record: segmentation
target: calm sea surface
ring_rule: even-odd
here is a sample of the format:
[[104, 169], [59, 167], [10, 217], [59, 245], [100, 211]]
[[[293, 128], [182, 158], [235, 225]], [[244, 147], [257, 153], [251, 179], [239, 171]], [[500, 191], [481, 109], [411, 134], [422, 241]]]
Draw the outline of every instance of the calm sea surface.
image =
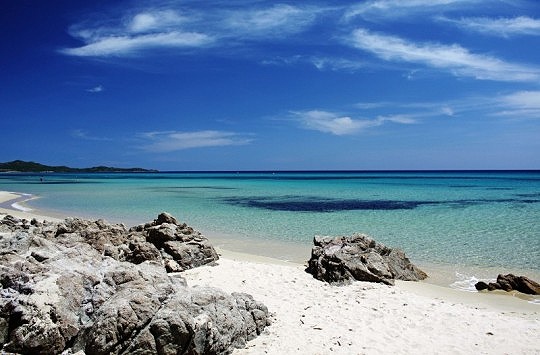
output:
[[40, 198], [27, 202], [29, 207], [63, 214], [96, 218], [133, 225], [152, 220], [162, 211], [167, 211], [229, 248], [296, 261], [307, 260], [313, 235], [349, 235], [356, 232], [366, 233], [389, 246], [401, 247], [413, 261], [431, 268], [453, 269], [458, 280], [465, 272], [464, 281], [469, 279], [473, 269], [525, 272], [533, 277], [540, 275], [540, 172], [286, 172], [103, 174], [0, 174], [0, 190], [33, 194]]

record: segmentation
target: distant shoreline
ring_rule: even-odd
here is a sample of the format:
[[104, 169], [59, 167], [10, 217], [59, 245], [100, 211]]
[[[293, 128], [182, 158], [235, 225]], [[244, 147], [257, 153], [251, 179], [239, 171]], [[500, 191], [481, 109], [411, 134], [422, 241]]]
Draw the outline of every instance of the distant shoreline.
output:
[[503, 172], [536, 173], [540, 172], [540, 169], [282, 169], [252, 169], [244, 170], [240, 169], [218, 170], [162, 170], [141, 168], [137, 167], [131, 168], [123, 168], [104, 166], [98, 166], [87, 168], [76, 168], [65, 166], [51, 166], [29, 161], [16, 160], [10, 162], [0, 163], [0, 173], [27, 173], [31, 174], [72, 173], [139, 173], [190, 174], [296, 174], [309, 173], [313, 174], [344, 173], [371, 174], [384, 173], [424, 173], [428, 174], [445, 173], [499, 173]]
[[122, 168], [103, 166], [97, 166], [89, 168], [74, 168], [66, 166], [50, 166], [39, 163], [19, 160], [8, 162], [0, 163], [0, 172], [25, 173], [35, 173], [39, 174], [52, 173], [109, 173], [117, 172], [122, 173], [134, 173], [139, 172], [143, 173], [158, 172], [157, 170], [152, 170], [140, 168]]

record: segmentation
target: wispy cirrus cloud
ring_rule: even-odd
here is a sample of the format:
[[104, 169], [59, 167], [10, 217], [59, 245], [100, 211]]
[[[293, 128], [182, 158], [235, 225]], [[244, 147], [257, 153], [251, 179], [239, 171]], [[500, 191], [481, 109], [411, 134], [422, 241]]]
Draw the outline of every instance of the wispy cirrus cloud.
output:
[[127, 56], [137, 54], [145, 50], [156, 48], [178, 48], [201, 47], [207, 45], [212, 42], [212, 38], [204, 34], [191, 32], [169, 32], [165, 33], [146, 34], [133, 36], [125, 35], [109, 35], [98, 38], [81, 47], [63, 49], [61, 52], [68, 55], [79, 56], [101, 57], [112, 56]]
[[366, 65], [363, 61], [358, 59], [356, 60], [351, 59], [327, 56], [309, 56], [295, 55], [288, 57], [275, 57], [266, 59], [260, 62], [264, 65], [289, 66], [300, 64], [305, 64], [312, 65], [320, 71], [343, 71], [354, 72], [366, 66]]
[[210, 147], [245, 145], [253, 142], [253, 137], [249, 135], [232, 132], [211, 130], [202, 130], [189, 132], [183, 131], [165, 131], [147, 132], [139, 135], [139, 138], [143, 140], [142, 149], [151, 152], [170, 152], [188, 149]]
[[453, 116], [465, 109], [463, 103], [459, 101], [435, 102], [399, 102], [381, 101], [379, 102], [361, 102], [354, 104], [354, 107], [368, 112], [371, 110], [380, 112], [389, 110], [393, 111], [398, 110], [403, 114], [394, 115], [394, 117], [402, 116], [417, 121], [423, 118], [428, 118], [446, 116], [446, 117]]
[[276, 4], [271, 7], [259, 9], [259, 8], [236, 11], [226, 11], [221, 14], [222, 20], [221, 26], [223, 30], [234, 31], [237, 36], [242, 38], [249, 37], [281, 36], [301, 31], [311, 24], [314, 20], [318, 11], [315, 7], [302, 7], [285, 4]]
[[320, 9], [313, 7], [305, 7], [282, 4], [263, 7], [259, 6], [239, 9], [232, 7], [222, 7], [214, 9], [180, 8], [179, 4], [172, 2], [166, 10], [162, 7], [125, 10], [125, 13], [105, 21], [85, 22], [71, 26], [70, 34], [85, 43], [81, 46], [61, 49], [62, 54], [77, 56], [100, 57], [116, 56], [120, 57], [141, 54], [149, 50], [159, 48], [176, 50], [228, 46], [247, 40], [264, 40], [280, 38], [301, 31], [311, 25]]
[[70, 135], [74, 138], [91, 141], [112, 141], [112, 139], [107, 137], [101, 137], [89, 135], [88, 132], [82, 129], [75, 129], [71, 131], [70, 130]]
[[87, 57], [131, 56], [139, 54], [147, 50], [159, 48], [174, 49], [196, 48], [210, 45], [215, 40], [210, 35], [189, 28], [189, 19], [173, 9], [150, 8], [132, 12], [105, 20], [101, 16], [99, 20], [92, 21], [88, 20], [71, 26], [69, 34], [85, 43], [81, 46], [61, 49], [60, 52], [67, 55]]
[[316, 57], [310, 57], [309, 60], [316, 68], [322, 71], [326, 70], [339, 71], [348, 71], [353, 72], [365, 67], [366, 65], [363, 61], [359, 60], [354, 60], [345, 58], [329, 57], [324, 57], [318, 56]]
[[104, 89], [105, 88], [101, 85], [97, 85], [97, 86], [88, 89], [85, 91], [92, 93], [98, 93], [103, 91]]
[[457, 76], [471, 77], [482, 80], [511, 81], [535, 81], [540, 79], [540, 69], [506, 62], [495, 57], [479, 54], [475, 54], [457, 44], [449, 45], [434, 43], [417, 43], [403, 39], [399, 37], [374, 33], [365, 29], [356, 29], [352, 34], [349, 40], [349, 44], [354, 47], [369, 52], [386, 61], [405, 62], [419, 64], [433, 68], [446, 70]]
[[349, 20], [355, 17], [361, 16], [364, 17], [390, 17], [409, 16], [415, 13], [432, 12], [436, 9], [442, 9], [455, 8], [459, 6], [467, 6], [478, 2], [478, 0], [399, 0], [372, 0], [370, 1], [365, 1], [351, 7], [344, 13], [344, 19]]
[[356, 134], [369, 128], [373, 127], [380, 126], [386, 122], [392, 122], [402, 124], [413, 124], [417, 121], [405, 115], [397, 115], [379, 116], [374, 119], [354, 119], [348, 116], [344, 116], [333, 112], [317, 110], [312, 110], [308, 111], [293, 112], [295, 119], [299, 121], [304, 128], [314, 130], [339, 136]]
[[459, 27], [465, 30], [472, 30], [483, 34], [492, 36], [509, 37], [517, 35], [540, 35], [540, 19], [536, 19], [526, 16], [518, 16], [520, 17], [508, 18], [490, 18], [484, 17], [466, 18], [462, 18], [458, 20], [442, 17], [438, 18], [439, 20], [457, 25]]
[[397, 111], [402, 112], [405, 117], [417, 120], [434, 118], [439, 117], [462, 117], [471, 115], [483, 117], [498, 117], [502, 116], [515, 118], [540, 119], [540, 91], [518, 91], [510, 93], [502, 94], [470, 96], [458, 98], [452, 100], [427, 102], [392, 102], [388, 101], [374, 102], [360, 102], [353, 105], [369, 115], [370, 111], [379, 112]]
[[511, 116], [525, 118], [540, 118], [540, 91], [520, 91], [500, 97], [497, 101], [497, 105], [502, 107], [502, 110], [497, 113], [499, 115]]
[[125, 28], [133, 33], [142, 33], [150, 31], [160, 31], [175, 30], [187, 23], [191, 22], [188, 18], [173, 10], [169, 9], [170, 10], [156, 10], [142, 11], [137, 13], [131, 17], [129, 17], [125, 20], [126, 24]]

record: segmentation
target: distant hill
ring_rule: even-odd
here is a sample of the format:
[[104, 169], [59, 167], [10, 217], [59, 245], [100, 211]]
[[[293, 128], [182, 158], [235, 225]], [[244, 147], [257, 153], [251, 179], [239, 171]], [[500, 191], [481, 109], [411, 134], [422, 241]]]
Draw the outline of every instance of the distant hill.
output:
[[140, 168], [121, 168], [102, 166], [87, 168], [73, 168], [65, 166], [52, 166], [44, 165], [39, 163], [22, 161], [20, 160], [17, 160], [0, 164], [0, 172], [12, 171], [23, 172], [48, 172], [71, 173], [77, 172], [86, 173], [109, 172], [157, 172], [157, 170], [151, 170]]

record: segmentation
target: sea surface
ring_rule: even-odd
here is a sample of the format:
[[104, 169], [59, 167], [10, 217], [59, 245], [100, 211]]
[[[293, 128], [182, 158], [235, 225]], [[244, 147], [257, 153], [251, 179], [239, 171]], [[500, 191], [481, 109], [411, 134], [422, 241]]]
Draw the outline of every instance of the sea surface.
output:
[[32, 174], [10, 173], [0, 174], [0, 190], [30, 194], [35, 198], [20, 206], [47, 211], [55, 214], [105, 219], [111, 222], [122, 222], [129, 226], [153, 220], [161, 211], [167, 211], [202, 232], [223, 248], [297, 261], [308, 260], [313, 237], [317, 235], [350, 235], [357, 232], [364, 233], [389, 246], [402, 248], [412, 261], [441, 276], [441, 282], [466, 289], [477, 279], [495, 278], [498, 272], [520, 273], [538, 279], [540, 275], [540, 171], [356, 172], [325, 172], [200, 172], [73, 174]]

